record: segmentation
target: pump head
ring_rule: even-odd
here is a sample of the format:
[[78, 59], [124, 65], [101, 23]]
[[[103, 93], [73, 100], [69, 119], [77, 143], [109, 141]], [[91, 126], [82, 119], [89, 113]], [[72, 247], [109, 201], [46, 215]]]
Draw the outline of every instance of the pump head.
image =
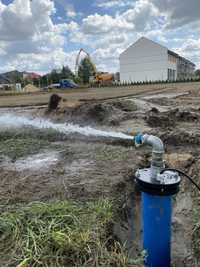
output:
[[155, 136], [146, 134], [142, 135], [143, 134], [139, 134], [134, 137], [136, 147], [143, 145], [148, 145], [152, 147], [152, 157], [151, 164], [150, 168], [141, 169], [136, 172], [136, 180], [142, 191], [147, 192], [164, 195], [173, 194], [177, 193], [179, 189], [179, 185], [181, 180], [179, 175], [175, 172], [171, 171], [166, 171], [168, 172], [161, 173], [165, 167], [164, 160], [164, 147], [163, 143], [161, 139]]

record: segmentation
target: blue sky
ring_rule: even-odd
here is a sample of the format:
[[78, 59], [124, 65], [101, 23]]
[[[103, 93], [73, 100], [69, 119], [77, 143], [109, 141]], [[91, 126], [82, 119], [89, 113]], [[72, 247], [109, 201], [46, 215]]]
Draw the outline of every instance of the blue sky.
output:
[[55, 68], [59, 68], [63, 65], [67, 65], [74, 70], [76, 56], [80, 48], [83, 48], [90, 53], [91, 57], [96, 64], [99, 70], [108, 71], [119, 71], [119, 57], [120, 53], [139, 38], [145, 36], [153, 40], [158, 42], [172, 50], [191, 60], [200, 68], [200, 15], [199, 17], [200, 4], [200, 0], [112, 0], [108, 1], [104, 0], [14, 0], [0, 0], [0, 72], [8, 71], [16, 69], [23, 71], [33, 71], [41, 73], [45, 73]]

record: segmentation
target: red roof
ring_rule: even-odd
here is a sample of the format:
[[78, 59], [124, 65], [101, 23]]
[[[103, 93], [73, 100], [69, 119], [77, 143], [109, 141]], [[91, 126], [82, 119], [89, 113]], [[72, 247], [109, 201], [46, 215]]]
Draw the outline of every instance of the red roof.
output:
[[42, 76], [36, 73], [25, 73], [24, 76], [24, 78], [33, 79], [38, 79]]

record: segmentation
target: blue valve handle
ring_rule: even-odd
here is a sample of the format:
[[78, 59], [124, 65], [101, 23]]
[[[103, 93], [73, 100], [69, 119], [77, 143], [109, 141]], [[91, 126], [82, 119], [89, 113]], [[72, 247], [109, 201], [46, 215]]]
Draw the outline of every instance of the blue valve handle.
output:
[[138, 134], [134, 137], [135, 145], [138, 146], [142, 145], [143, 143], [143, 134], [140, 133]]

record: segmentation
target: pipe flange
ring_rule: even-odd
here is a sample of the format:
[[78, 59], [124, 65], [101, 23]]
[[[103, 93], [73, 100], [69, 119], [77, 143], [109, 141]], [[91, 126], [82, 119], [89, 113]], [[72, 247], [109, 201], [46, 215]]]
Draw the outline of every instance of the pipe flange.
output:
[[179, 185], [181, 181], [181, 179], [177, 172], [167, 171], [166, 172], [157, 176], [156, 179], [152, 179], [152, 175], [151, 168], [147, 168], [145, 169], [139, 169], [136, 173], [135, 178], [136, 176], [136, 182], [142, 192], [145, 192], [154, 195], [161, 195], [165, 196], [177, 194], [179, 190]]

